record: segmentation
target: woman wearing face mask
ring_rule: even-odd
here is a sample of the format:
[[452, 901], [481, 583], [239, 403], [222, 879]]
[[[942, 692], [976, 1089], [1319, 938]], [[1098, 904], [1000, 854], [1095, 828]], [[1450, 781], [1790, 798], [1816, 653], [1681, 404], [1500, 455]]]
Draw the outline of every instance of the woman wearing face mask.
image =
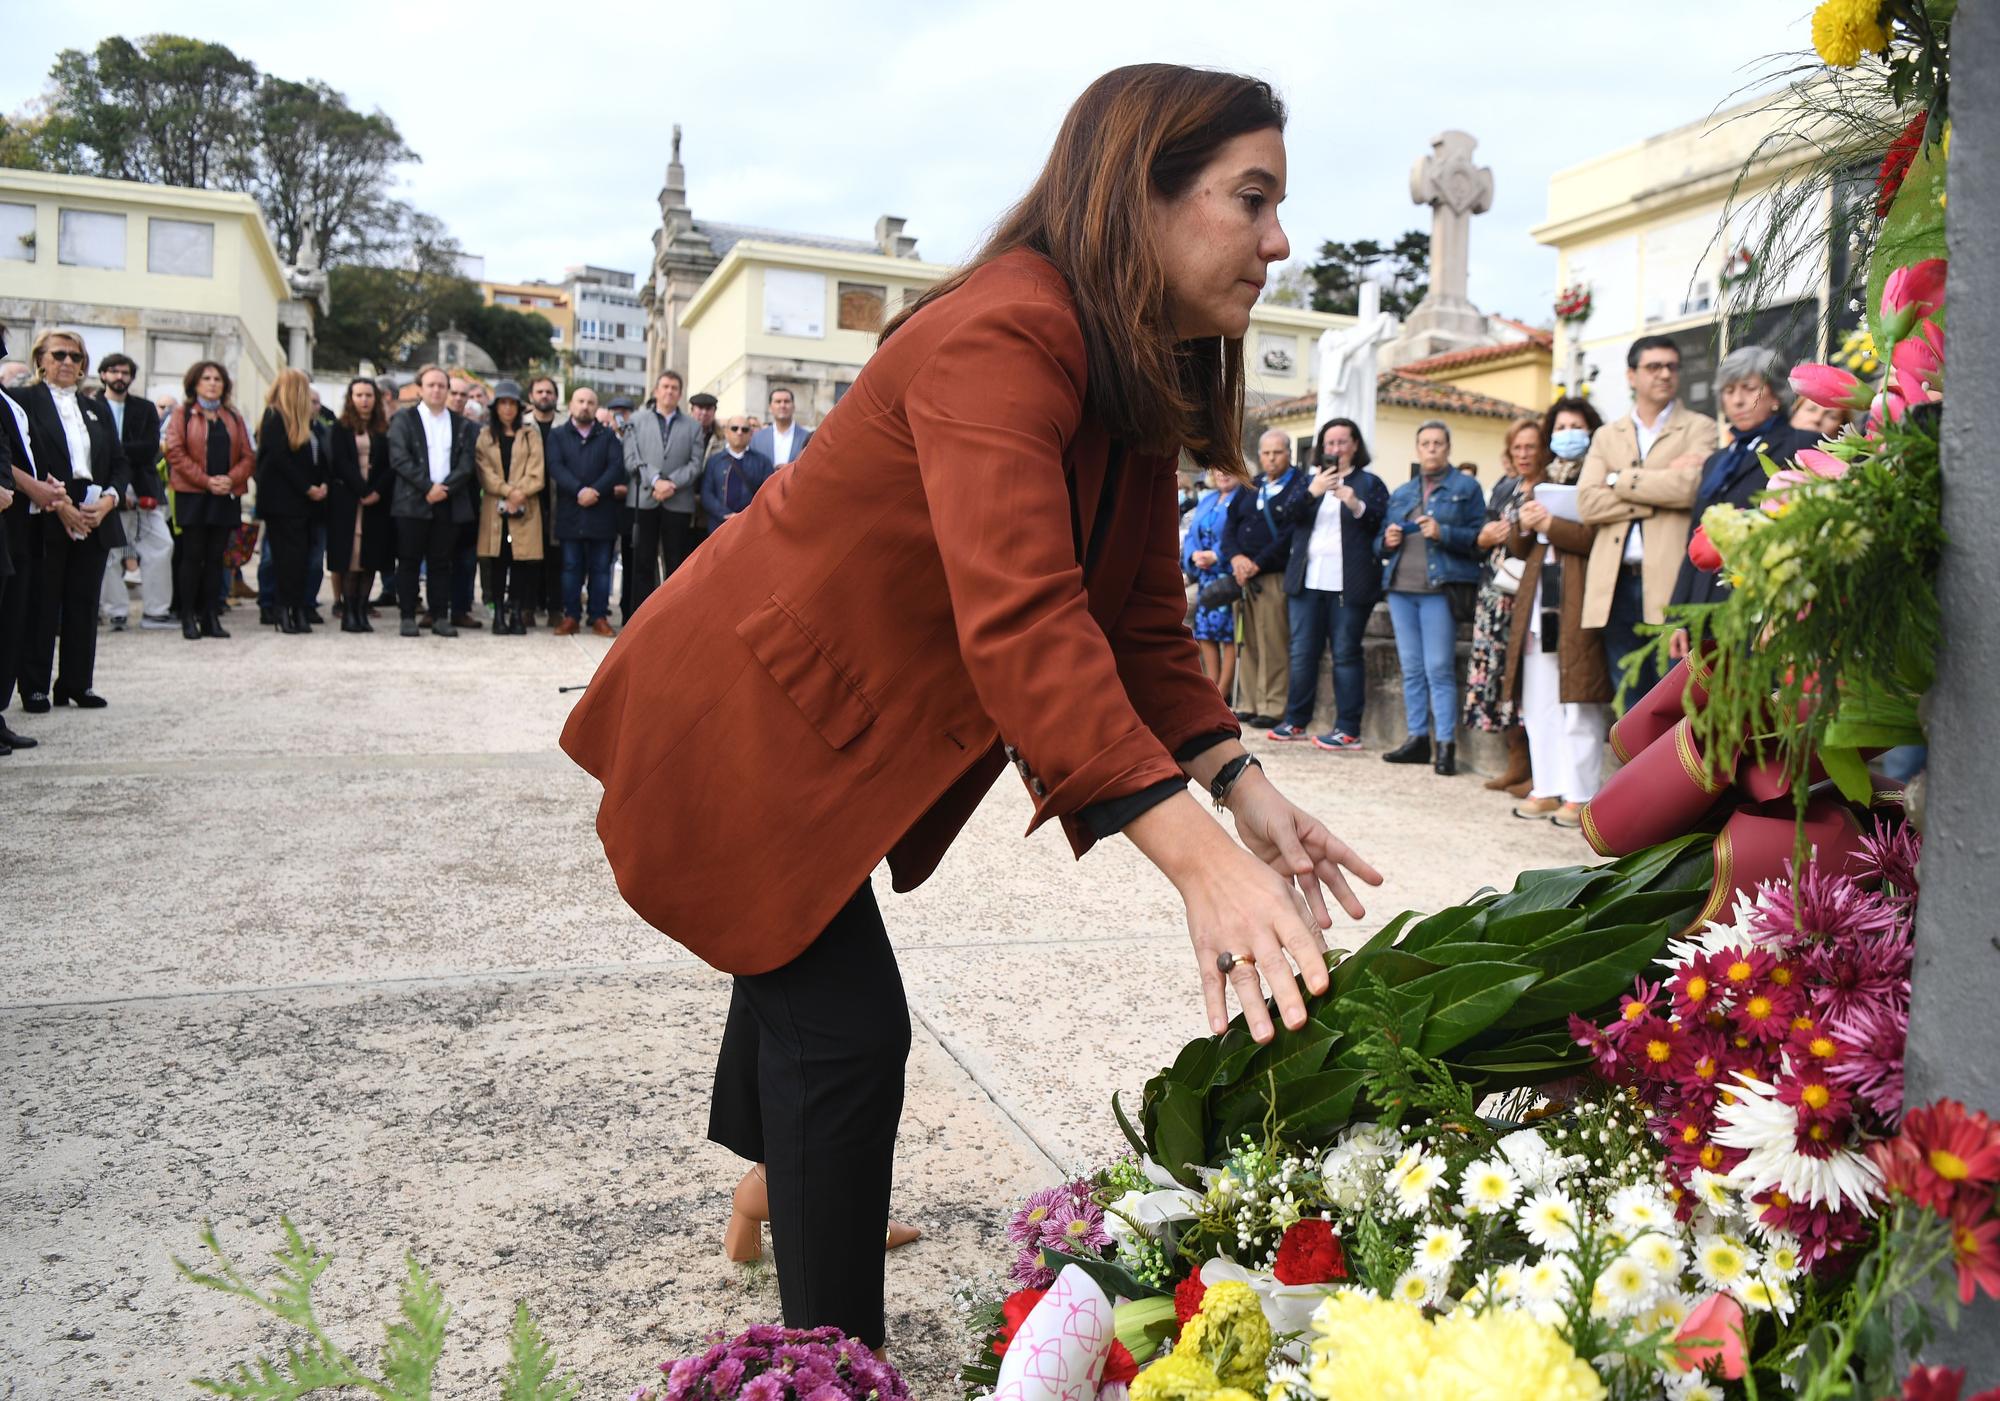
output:
[[1222, 533], [1226, 524], [1229, 505], [1241, 485], [1239, 479], [1213, 468], [1206, 475], [1210, 488], [1202, 494], [1189, 516], [1182, 557], [1183, 574], [1195, 584], [1198, 593], [1191, 633], [1196, 641], [1203, 673], [1215, 681], [1219, 693], [1226, 699], [1232, 695], [1237, 663], [1235, 607], [1232, 603], [1210, 608], [1200, 603], [1200, 592], [1232, 575], [1229, 564], [1220, 554]]
[[241, 522], [240, 502], [256, 464], [247, 423], [231, 404], [231, 377], [218, 361], [200, 361], [184, 375], [184, 401], [169, 418], [163, 433], [178, 528], [177, 587], [183, 636], [189, 640], [228, 637], [217, 617], [219, 582], [231, 534]]
[[1528, 796], [1531, 775], [1527, 741], [1511, 696], [1503, 688], [1511, 617], [1516, 604], [1519, 563], [1508, 556], [1507, 543], [1524, 495], [1542, 478], [1544, 453], [1541, 423], [1532, 417], [1517, 419], [1509, 428], [1505, 441], [1507, 475], [1495, 486], [1488, 503], [1486, 523], [1477, 540], [1487, 555], [1474, 625], [1465, 701], [1464, 723], [1474, 729], [1505, 734], [1509, 753], [1507, 769], [1483, 784], [1490, 791], [1506, 791], [1517, 797]]
[[1527, 734], [1533, 783], [1527, 801], [1512, 810], [1518, 818], [1553, 821], [1564, 828], [1580, 828], [1582, 807], [1597, 792], [1613, 688], [1599, 631], [1581, 628], [1584, 577], [1596, 528], [1557, 516], [1533, 495], [1542, 482], [1573, 486], [1601, 417], [1586, 399], [1565, 397], [1550, 406], [1535, 441], [1547, 440], [1550, 450], [1527, 484], [1511, 525], [1508, 552], [1525, 563], [1510, 622], [1501, 692], [1515, 706]]
[[1471, 610], [1451, 597], [1475, 591], [1479, 580], [1478, 535], [1484, 523], [1484, 496], [1475, 478], [1451, 468], [1449, 426], [1433, 419], [1420, 426], [1416, 440], [1418, 460], [1411, 478], [1392, 492], [1374, 551], [1381, 563], [1402, 674], [1408, 740], [1382, 757], [1393, 764], [1431, 763], [1436, 774], [1455, 775], [1455, 735], [1459, 698], [1455, 660], [1456, 635], [1461, 611], [1469, 622]]

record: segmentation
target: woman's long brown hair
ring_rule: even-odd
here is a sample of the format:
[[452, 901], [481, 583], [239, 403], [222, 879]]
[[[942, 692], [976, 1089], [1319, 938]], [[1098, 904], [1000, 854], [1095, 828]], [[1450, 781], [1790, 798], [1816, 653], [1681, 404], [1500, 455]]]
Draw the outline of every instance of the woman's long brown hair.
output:
[[925, 305], [957, 289], [983, 264], [1020, 249], [1048, 257], [1069, 283], [1082, 329], [1088, 358], [1087, 405], [1111, 433], [1147, 453], [1186, 449], [1198, 463], [1239, 474], [1244, 352], [1240, 338], [1174, 342], [1168, 319], [1166, 278], [1148, 222], [1148, 200], [1182, 196], [1223, 144], [1246, 133], [1285, 126], [1285, 107], [1269, 85], [1250, 77], [1165, 64], [1143, 64], [1114, 69], [1091, 84], [1069, 110], [1040, 177], [964, 268], [930, 288], [887, 323], [883, 341]]
[[[386, 432], [387, 418], [380, 386], [372, 379], [358, 375], [348, 383], [338, 424], [356, 434], [366, 432], [372, 437]], [[352, 392], [355, 387], [364, 383], [374, 392], [374, 401], [370, 414], [364, 419], [355, 405]]]

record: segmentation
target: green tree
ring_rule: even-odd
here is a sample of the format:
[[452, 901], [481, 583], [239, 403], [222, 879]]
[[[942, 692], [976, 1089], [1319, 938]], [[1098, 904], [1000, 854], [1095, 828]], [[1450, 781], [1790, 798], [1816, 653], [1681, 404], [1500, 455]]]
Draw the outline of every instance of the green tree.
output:
[[377, 265], [336, 264], [329, 267], [330, 314], [318, 324], [318, 355], [330, 366], [351, 367], [366, 358], [381, 366], [397, 364], [412, 345], [480, 305], [479, 289], [457, 271], [458, 247], [436, 218], [405, 210], [394, 239]]
[[317, 79], [296, 82], [266, 74], [258, 85], [249, 109], [254, 141], [245, 184], [263, 209], [282, 258], [293, 262], [299, 251], [302, 216], [310, 217], [327, 262], [369, 261], [394, 239], [404, 211], [388, 194], [391, 168], [417, 159], [388, 115], [355, 111], [343, 95]]
[[116, 36], [101, 41], [93, 51], [62, 50], [51, 71], [52, 91], [48, 121], [40, 146], [52, 168], [150, 183], [199, 188], [227, 185], [230, 167], [243, 159], [250, 130], [249, 108], [257, 77], [255, 66], [222, 45], [173, 35], [150, 35], [136, 42]]
[[1429, 234], [1411, 229], [1386, 248], [1372, 239], [1346, 243], [1328, 240], [1321, 245], [1317, 260], [1305, 270], [1312, 287], [1312, 306], [1314, 310], [1352, 315], [1357, 312], [1361, 282], [1372, 278], [1382, 286], [1382, 310], [1398, 316], [1407, 316], [1428, 291]]
[[472, 310], [459, 324], [472, 341], [486, 351], [505, 372], [524, 372], [552, 361], [555, 354], [551, 339], [554, 328], [547, 319], [536, 313], [524, 313], [505, 306], [482, 305]]

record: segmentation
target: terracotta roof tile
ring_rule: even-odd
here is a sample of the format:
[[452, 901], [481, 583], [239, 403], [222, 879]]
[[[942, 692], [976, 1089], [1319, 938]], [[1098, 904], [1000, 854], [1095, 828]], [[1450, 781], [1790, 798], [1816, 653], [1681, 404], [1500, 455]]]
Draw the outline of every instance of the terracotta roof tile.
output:
[[1399, 372], [1426, 375], [1453, 369], [1460, 369], [1528, 352], [1545, 352], [1551, 349], [1550, 342], [1532, 338], [1506, 342], [1496, 346], [1476, 347], [1445, 353], [1406, 363], [1399, 367]]
[[[1378, 375], [1378, 403], [1428, 411], [1498, 419], [1511, 419], [1535, 414], [1532, 409], [1491, 396], [1396, 371], [1385, 371]], [[1308, 394], [1271, 402], [1248, 410], [1246, 416], [1255, 425], [1316, 411], [1317, 395]]]

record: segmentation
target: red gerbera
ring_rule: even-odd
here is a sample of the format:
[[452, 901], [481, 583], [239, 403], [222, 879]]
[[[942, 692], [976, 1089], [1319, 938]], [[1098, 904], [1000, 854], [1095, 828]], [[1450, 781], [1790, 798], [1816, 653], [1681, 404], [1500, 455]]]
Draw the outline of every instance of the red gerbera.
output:
[[1200, 1310], [1206, 1291], [1206, 1287], [1198, 1272], [1190, 1275], [1176, 1286], [1174, 1295], [1177, 1324], [1183, 1328]]
[[1922, 138], [1928, 118], [1928, 111], [1917, 114], [1891, 143], [1882, 161], [1877, 178], [1876, 216], [1881, 219], [1886, 216], [1921, 146]]
[[1283, 1235], [1273, 1266], [1273, 1272], [1278, 1281], [1287, 1285], [1319, 1284], [1341, 1280], [1347, 1277], [1342, 1247], [1329, 1222], [1316, 1218], [1307, 1218], [1294, 1223]]
[[1962, 1305], [1971, 1304], [1976, 1292], [1985, 1292], [1989, 1297], [2000, 1298], [2000, 1221], [1991, 1217], [1991, 1193], [1978, 1192], [1962, 1195], [1952, 1215], [1952, 1240], [1958, 1275], [1958, 1297]]
[[[1934, 1365], [1916, 1364], [1903, 1384], [1899, 1401], [1959, 1401], [1965, 1374], [1963, 1370]], [[2000, 1401], [2000, 1388], [1984, 1390], [1967, 1401]]]
[[1906, 1192], [1912, 1199], [1943, 1214], [1949, 1211], [1955, 1195], [1967, 1188], [1988, 1187], [2000, 1181], [2000, 1133], [1983, 1112], [1968, 1113], [1961, 1102], [1947, 1099], [1909, 1111], [1902, 1132], [1918, 1155]]

